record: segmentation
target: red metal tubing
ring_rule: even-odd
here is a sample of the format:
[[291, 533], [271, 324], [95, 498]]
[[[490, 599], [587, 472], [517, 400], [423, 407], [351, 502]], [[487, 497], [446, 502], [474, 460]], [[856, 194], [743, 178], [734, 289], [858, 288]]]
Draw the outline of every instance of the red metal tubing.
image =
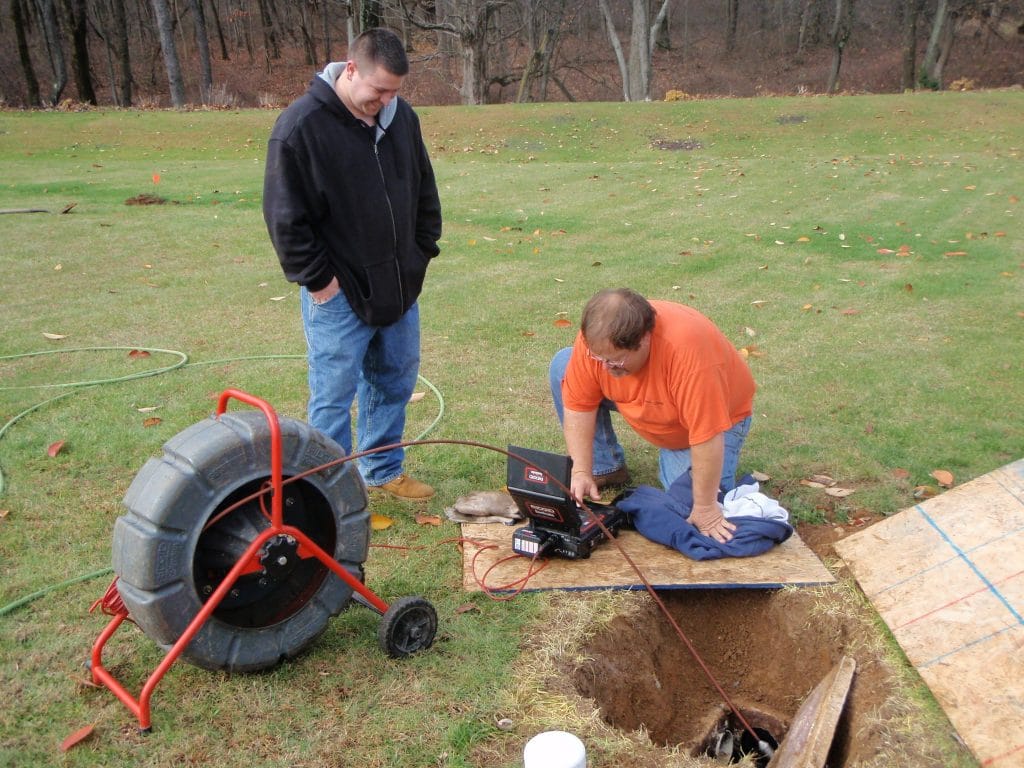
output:
[[272, 526], [278, 528], [283, 527], [283, 465], [280, 426], [276, 412], [266, 401], [237, 389], [226, 389], [221, 394], [218, 401], [217, 414], [218, 418], [226, 411], [227, 401], [232, 397], [260, 409], [266, 417], [270, 431], [271, 447], [271, 480], [273, 491], [271, 510]]

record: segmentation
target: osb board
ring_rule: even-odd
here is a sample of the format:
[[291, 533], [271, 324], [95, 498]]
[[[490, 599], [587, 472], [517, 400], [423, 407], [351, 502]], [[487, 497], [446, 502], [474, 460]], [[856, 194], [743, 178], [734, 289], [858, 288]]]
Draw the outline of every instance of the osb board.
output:
[[836, 550], [849, 565], [855, 577], [929, 687], [966, 744], [985, 768], [1024, 767], [1024, 674], [1020, 671], [1024, 650], [1024, 458], [903, 511], [835, 544]]
[[[763, 554], [753, 557], [695, 561], [668, 547], [649, 541], [634, 531], [622, 531], [616, 540], [641, 571], [652, 586], [659, 589], [690, 588], [752, 587], [765, 588], [792, 585], [810, 586], [835, 582], [835, 578], [795, 533], [787, 541]], [[511, 546], [514, 527], [500, 524], [462, 524], [463, 537], [472, 541], [463, 547], [463, 586], [468, 591], [482, 591], [481, 579], [489, 591], [510, 591], [520, 588], [519, 582], [530, 573], [531, 559], [513, 553]], [[613, 542], [606, 541], [598, 545], [588, 559], [574, 560], [554, 557], [526, 580], [525, 591], [542, 590], [645, 589], [643, 582]], [[542, 564], [539, 560], [534, 566], [535, 570]]]

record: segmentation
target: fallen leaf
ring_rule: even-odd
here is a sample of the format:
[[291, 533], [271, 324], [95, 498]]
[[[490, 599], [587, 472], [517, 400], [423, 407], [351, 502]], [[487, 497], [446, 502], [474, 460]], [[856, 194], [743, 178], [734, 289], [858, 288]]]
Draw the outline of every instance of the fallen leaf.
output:
[[60, 453], [63, 448], [65, 444], [65, 440], [60, 440], [53, 443], [48, 446], [47, 453], [51, 458], [56, 457]]
[[910, 473], [907, 469], [903, 468], [896, 468], [892, 470], [891, 475], [896, 479], [905, 479], [910, 477]]
[[830, 476], [822, 474], [814, 474], [803, 480], [801, 480], [801, 484], [803, 484], [820, 487], [825, 487], [835, 485], [835, 480]]
[[797, 242], [803, 243], [804, 242], [810, 242], [810, 238], [806, 236], [802, 236], [797, 239]]
[[522, 332], [522, 336], [527, 337], [533, 337], [536, 335], [535, 332], [527, 330]]
[[564, 283], [564, 280], [556, 277], [555, 279], [554, 277], [555, 282], [562, 283]]
[[916, 499], [926, 499], [934, 497], [938, 494], [938, 490], [934, 486], [920, 485], [913, 488], [913, 497]]
[[558, 318], [553, 322], [554, 326], [559, 328], [563, 328], [571, 326], [571, 322], [565, 318]]
[[760, 483], [763, 482], [767, 482], [771, 480], [771, 476], [759, 471], [754, 471], [750, 473], [750, 474], [753, 479]]
[[886, 248], [879, 248], [876, 253], [883, 255], [888, 255], [896, 253], [894, 250]]
[[840, 314], [846, 316], [854, 316], [859, 314], [860, 310], [852, 308], [846, 308], [848, 309], [841, 310]]
[[949, 251], [944, 253], [944, 256], [949, 257], [958, 257], [967, 256], [967, 251]]
[[765, 300], [756, 300], [751, 302], [751, 305], [756, 307], [759, 308], [766, 304], [768, 302]]
[[830, 487], [825, 489], [825, 493], [830, 496], [837, 498], [844, 498], [854, 493], [856, 489], [850, 489], [838, 487]]
[[415, 519], [416, 523], [420, 525], [439, 526], [443, 523], [440, 516], [436, 515], [416, 514]]
[[906, 283], [904, 287], [904, 290], [908, 293], [914, 292], [913, 291], [913, 287], [911, 283]]
[[128, 358], [143, 358], [150, 357], [151, 353], [145, 350], [133, 349], [128, 352]]
[[161, 406], [144, 406], [142, 407], [137, 407], [136, 410], [141, 413], [148, 413], [157, 410]]
[[802, 311], [808, 311], [812, 309], [813, 309], [813, 305], [809, 303], [808, 304], [804, 304], [801, 308]]
[[9, 514], [9, 510], [7, 509], [0, 509], [0, 519], [5, 519]]
[[66, 335], [62, 334], [58, 334], [46, 332], [43, 332], [42, 335], [46, 338], [52, 340], [58, 340], [66, 338]]
[[392, 526], [394, 522], [392, 518], [375, 513], [371, 513], [371, 530], [384, 530]]
[[61, 744], [61, 751], [66, 752], [89, 737], [93, 733], [95, 726], [89, 725], [82, 728], [65, 738]]
[[594, 261], [591, 266], [593, 267], [597, 267], [602, 265], [602, 262], [600, 261]]
[[143, 422], [143, 427], [146, 428], [152, 427], [161, 424], [163, 420], [159, 417], [147, 417]]
[[462, 614], [470, 612], [480, 612], [480, 607], [473, 603], [465, 603], [455, 609], [455, 614]]
[[269, 297], [271, 298], [269, 300], [277, 302], [285, 299], [287, 297], [285, 296], [277, 296], [273, 297]]
[[933, 478], [938, 482], [941, 487], [948, 488], [952, 487], [954, 480], [952, 473], [946, 470], [935, 470], [929, 474]]

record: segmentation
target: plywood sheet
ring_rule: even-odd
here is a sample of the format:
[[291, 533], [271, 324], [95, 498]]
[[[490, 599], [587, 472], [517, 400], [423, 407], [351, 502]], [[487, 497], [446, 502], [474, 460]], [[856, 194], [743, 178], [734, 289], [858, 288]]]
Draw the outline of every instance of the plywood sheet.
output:
[[817, 585], [835, 582], [834, 578], [817, 557], [794, 533], [786, 542], [757, 557], [695, 561], [668, 547], [649, 541], [634, 531], [622, 531], [615, 542], [602, 542], [586, 560], [553, 559], [532, 566], [536, 572], [531, 573], [531, 559], [514, 554], [511, 546], [514, 527], [500, 524], [462, 524], [463, 537], [469, 540], [463, 552], [463, 584], [466, 591], [482, 591], [485, 585], [488, 591], [538, 590], [645, 589], [643, 582], [624, 556], [623, 552], [639, 567], [650, 584], [659, 589], [733, 587], [779, 587], [787, 585]]
[[836, 550], [849, 565], [855, 577], [929, 687], [966, 744], [986, 768], [1024, 768], [1024, 674], [1020, 669], [1024, 651], [1024, 458], [903, 511], [837, 543]]

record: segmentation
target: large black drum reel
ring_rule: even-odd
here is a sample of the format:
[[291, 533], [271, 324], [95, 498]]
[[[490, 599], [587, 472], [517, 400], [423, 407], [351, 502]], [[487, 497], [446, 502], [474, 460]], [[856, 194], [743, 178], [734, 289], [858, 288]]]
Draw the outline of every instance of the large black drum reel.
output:
[[[366, 487], [351, 463], [333, 463], [344, 456], [342, 448], [302, 421], [279, 418], [283, 526], [298, 529], [352, 577], [344, 580], [286, 531], [268, 538], [180, 655], [202, 668], [247, 672], [271, 667], [304, 651], [325, 629], [329, 620], [348, 606], [356, 589], [361, 602], [385, 614], [378, 636], [390, 656], [405, 656], [431, 646], [438, 621], [432, 605], [420, 598], [404, 598], [389, 608], [363, 586], [363, 564], [368, 554], [370, 530]], [[116, 521], [113, 538], [113, 562], [119, 594], [130, 615], [146, 635], [167, 650], [182, 636], [210, 597], [254, 541], [272, 525], [270, 506], [272, 430], [266, 414], [245, 411], [212, 417], [184, 430], [165, 444], [162, 457], [151, 459], [136, 476], [124, 497], [126, 512]], [[307, 472], [311, 473], [293, 482], [288, 479]]]

